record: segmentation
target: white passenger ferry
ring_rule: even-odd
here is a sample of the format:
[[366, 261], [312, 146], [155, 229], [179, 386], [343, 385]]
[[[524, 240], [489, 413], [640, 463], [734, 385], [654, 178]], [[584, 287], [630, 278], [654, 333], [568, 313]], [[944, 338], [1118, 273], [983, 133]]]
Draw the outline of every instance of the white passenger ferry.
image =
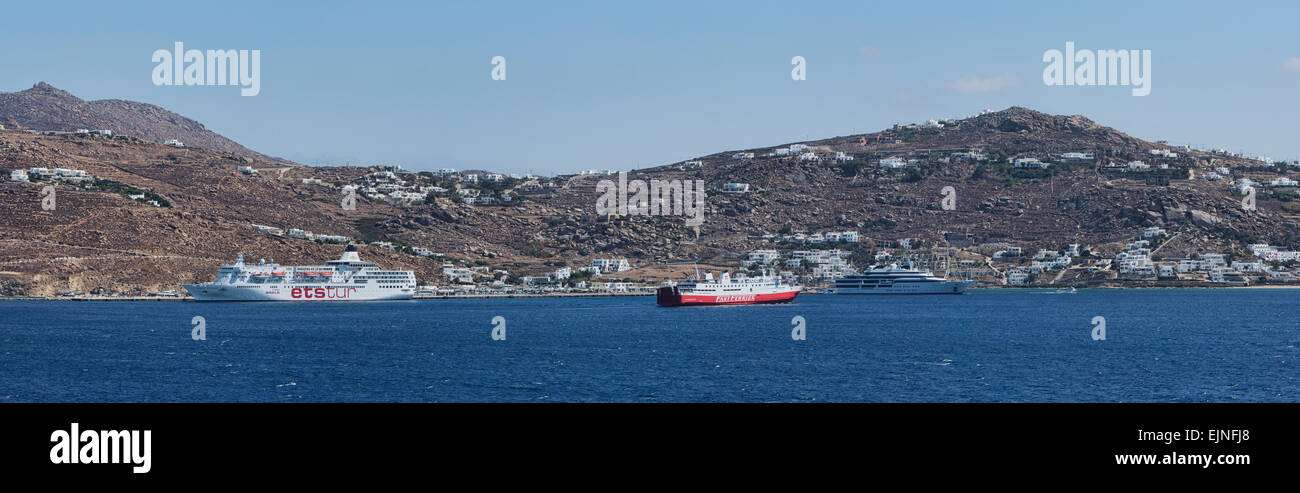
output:
[[861, 274], [851, 275], [836, 279], [832, 287], [828, 288], [827, 292], [833, 294], [865, 294], [876, 295], [899, 294], [962, 294], [973, 281], [949, 281], [932, 273], [891, 264], [884, 268], [873, 268]]
[[183, 286], [197, 301], [358, 301], [411, 299], [417, 290], [414, 271], [400, 270], [382, 270], [372, 263], [361, 261], [355, 247], [350, 244], [339, 259], [315, 266], [283, 266], [259, 261], [257, 265], [245, 265], [242, 253], [234, 264], [222, 266], [213, 282], [202, 284], [189, 284]]

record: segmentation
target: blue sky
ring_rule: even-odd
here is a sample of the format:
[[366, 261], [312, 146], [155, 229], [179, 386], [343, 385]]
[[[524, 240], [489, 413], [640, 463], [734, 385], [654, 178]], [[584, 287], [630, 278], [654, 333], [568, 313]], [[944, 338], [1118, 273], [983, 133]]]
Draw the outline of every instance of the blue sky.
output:
[[[43, 80], [85, 99], [119, 98], [152, 103], [194, 119], [252, 149], [309, 164], [399, 164], [411, 169], [458, 168], [553, 174], [592, 168], [628, 169], [668, 163], [708, 153], [874, 131], [894, 124], [965, 115], [1017, 105], [1055, 114], [1081, 114], [1142, 138], [1224, 148], [1288, 160], [1300, 158], [1300, 37], [1294, 26], [1300, 10], [1295, 1], [1224, 5], [1220, 2], [1175, 2], [1134, 5], [1127, 2], [672, 2], [438, 2], [157, 2], [26, 2], [7, 6], [5, 28], [0, 31], [0, 91], [19, 91]], [[154, 86], [151, 54], [180, 40], [193, 49], [261, 49], [261, 94], [243, 98], [235, 87]], [[1087, 49], [1152, 50], [1152, 94], [1133, 98], [1128, 87], [1046, 86], [1042, 81], [1044, 50], [1064, 50], [1067, 40]], [[492, 56], [506, 56], [506, 81], [491, 81]], [[807, 80], [791, 81], [791, 57], [807, 59]]]

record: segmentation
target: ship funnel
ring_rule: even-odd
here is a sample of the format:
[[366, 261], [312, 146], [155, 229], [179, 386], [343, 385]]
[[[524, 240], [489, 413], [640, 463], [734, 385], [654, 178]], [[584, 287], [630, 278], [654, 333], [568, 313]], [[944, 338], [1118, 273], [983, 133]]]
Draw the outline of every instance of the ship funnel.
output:
[[356, 248], [354, 244], [348, 244], [344, 252], [340, 257], [339, 261], [352, 262], [359, 262], [360, 260], [359, 255]]

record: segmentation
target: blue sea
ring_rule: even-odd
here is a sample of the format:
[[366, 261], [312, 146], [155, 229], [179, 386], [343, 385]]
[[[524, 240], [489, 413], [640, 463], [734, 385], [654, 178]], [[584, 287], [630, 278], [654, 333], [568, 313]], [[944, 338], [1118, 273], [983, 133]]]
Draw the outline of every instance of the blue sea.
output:
[[[805, 294], [786, 305], [659, 308], [651, 297], [428, 300], [362, 303], [251, 303], [0, 301], [0, 402], [744, 402], [1251, 402], [1300, 400], [1300, 311], [1297, 290], [1082, 290], [1074, 294], [1018, 290], [975, 290], [960, 296], [859, 297]], [[202, 317], [206, 340], [193, 340], [194, 317]], [[1104, 318], [1105, 340], [1093, 340], [1100, 323]], [[504, 340], [493, 339], [494, 328], [504, 329]], [[791, 338], [801, 324], [804, 340]]]

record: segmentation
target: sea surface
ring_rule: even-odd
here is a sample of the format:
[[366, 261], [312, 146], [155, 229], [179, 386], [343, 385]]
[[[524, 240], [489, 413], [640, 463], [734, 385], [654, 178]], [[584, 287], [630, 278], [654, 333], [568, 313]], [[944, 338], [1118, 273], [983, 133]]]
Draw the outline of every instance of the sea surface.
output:
[[[860, 296], [802, 295], [788, 305], [659, 308], [651, 297], [422, 300], [401, 302], [265, 303], [0, 301], [0, 402], [263, 402], [372, 401], [573, 402], [924, 402], [1027, 401], [1032, 402], [1299, 401], [1300, 397], [1300, 290], [1228, 289], [1082, 290], [1074, 294], [1019, 290], [975, 290], [960, 296]], [[194, 317], [202, 317], [206, 340], [193, 340]], [[1095, 318], [1104, 318], [1106, 340], [1094, 339]], [[801, 316], [805, 340], [792, 339]], [[504, 325], [505, 340], [493, 339], [493, 329]]]

